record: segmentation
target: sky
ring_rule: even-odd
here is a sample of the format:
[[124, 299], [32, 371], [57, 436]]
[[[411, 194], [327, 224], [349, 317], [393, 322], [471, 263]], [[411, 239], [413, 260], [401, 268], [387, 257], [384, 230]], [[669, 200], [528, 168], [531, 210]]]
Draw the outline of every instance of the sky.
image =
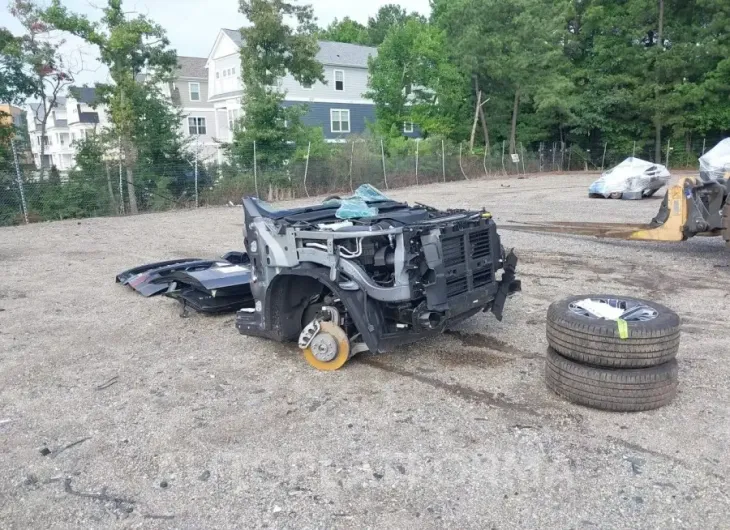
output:
[[[238, 11], [238, 0], [124, 0], [124, 10], [144, 14], [165, 28], [173, 48], [177, 50], [177, 55], [207, 57], [220, 28], [239, 28], [247, 22]], [[336, 18], [341, 19], [346, 16], [365, 24], [369, 16], [374, 16], [380, 6], [390, 3], [397, 3], [408, 11], [415, 11], [427, 16], [430, 10], [428, 0], [374, 0], [368, 1], [346, 0], [305, 0], [312, 5], [320, 26], [325, 26]], [[107, 71], [98, 64], [95, 48], [76, 38], [55, 34], [53, 39], [66, 39], [63, 49], [71, 69], [80, 72], [75, 74], [77, 84], [107, 81]], [[63, 5], [73, 12], [87, 15], [91, 20], [100, 17], [100, 8], [106, 4], [105, 0], [63, 0]], [[0, 13], [0, 25], [19, 35], [23, 29], [4, 6]], [[7, 4], [9, 0], [0, 0], [0, 5]], [[40, 0], [41, 5], [49, 2]]]

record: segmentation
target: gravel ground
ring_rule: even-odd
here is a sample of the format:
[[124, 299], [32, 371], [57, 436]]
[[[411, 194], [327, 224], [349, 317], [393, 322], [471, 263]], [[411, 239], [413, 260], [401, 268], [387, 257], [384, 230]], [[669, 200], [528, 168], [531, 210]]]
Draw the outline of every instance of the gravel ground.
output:
[[[698, 238], [681, 244], [660, 244], [516, 231], [508, 224], [550, 220], [646, 223], [655, 213], [661, 200], [629, 201], [589, 200], [585, 194], [593, 174], [453, 183], [396, 191], [392, 196], [442, 207], [488, 207], [502, 227], [503, 244], [516, 249], [524, 292], [508, 301], [503, 323], [483, 314], [464, 323], [458, 331], [381, 356], [361, 355], [333, 374], [311, 370], [293, 346], [238, 335], [231, 316], [179, 318], [179, 305], [166, 298], [145, 299], [113, 283], [116, 272], [149, 261], [188, 256], [214, 256], [240, 247], [242, 214], [237, 207], [52, 223], [0, 229], [0, 477], [0, 519], [2, 528], [234, 528], [257, 527], [330, 528], [727, 528], [729, 516], [730, 369], [727, 365], [730, 257], [719, 238]], [[640, 295], [672, 306], [683, 317], [679, 396], [671, 406], [651, 412], [632, 414], [605, 413], [566, 403], [546, 389], [543, 381], [545, 312], [550, 302], [564, 295], [599, 292]]]

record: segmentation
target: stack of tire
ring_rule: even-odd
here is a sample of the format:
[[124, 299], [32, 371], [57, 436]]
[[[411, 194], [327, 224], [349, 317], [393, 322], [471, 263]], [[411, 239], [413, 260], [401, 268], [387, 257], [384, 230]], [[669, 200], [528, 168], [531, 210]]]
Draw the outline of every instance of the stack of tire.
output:
[[[551, 390], [567, 400], [590, 407], [613, 411], [642, 411], [654, 409], [670, 403], [677, 394], [678, 370], [676, 358], [680, 340], [680, 320], [677, 314], [663, 305], [635, 298], [610, 295], [582, 295], [563, 299], [550, 305], [547, 316], [547, 338], [549, 346], [546, 363], [546, 383]], [[639, 316], [626, 320], [622, 331], [615, 320], [599, 318], [581, 309], [575, 304], [586, 299], [607, 303], [624, 308], [642, 306]]]

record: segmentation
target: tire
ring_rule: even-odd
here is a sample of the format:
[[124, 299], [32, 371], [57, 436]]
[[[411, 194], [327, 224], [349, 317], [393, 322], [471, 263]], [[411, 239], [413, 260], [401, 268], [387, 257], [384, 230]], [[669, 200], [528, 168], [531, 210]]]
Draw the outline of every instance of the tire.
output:
[[615, 192], [613, 193], [612, 193], [608, 196], [612, 199], [621, 199], [623, 195], [623, 193], [621, 192]]
[[730, 194], [725, 200], [725, 204], [722, 210], [722, 235], [725, 242], [728, 247], [730, 247]]
[[636, 369], [611, 369], [594, 367], [580, 364], [565, 358], [549, 347], [546, 362], [545, 376], [547, 387], [560, 396], [572, 402], [601, 410], [631, 412], [651, 410], [669, 404], [676, 396], [678, 384], [678, 368], [676, 359], [655, 367]]
[[[614, 295], [580, 295], [553, 302], [548, 309], [546, 330], [548, 344], [563, 356], [578, 362], [599, 367], [618, 368], [640, 368], [660, 365], [675, 358], [679, 347], [680, 337], [680, 320], [677, 314], [661, 304], [630, 297], [618, 297]], [[586, 298], [603, 299], [614, 299], [619, 298], [633, 304], [640, 303], [648, 305], [659, 313], [656, 317], [647, 321], [627, 321], [628, 336], [625, 340], [620, 337], [616, 321], [587, 317], [571, 311], [570, 304]]]

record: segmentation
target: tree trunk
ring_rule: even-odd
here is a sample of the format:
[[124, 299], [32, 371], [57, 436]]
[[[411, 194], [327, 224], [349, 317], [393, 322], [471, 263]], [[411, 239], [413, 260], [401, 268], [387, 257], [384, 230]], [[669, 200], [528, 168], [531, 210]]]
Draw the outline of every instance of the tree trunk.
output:
[[[659, 83], [660, 79], [658, 68], [655, 62], [656, 75], [655, 100], [655, 105], [656, 105], [654, 122], [655, 126], [655, 163], [661, 163], [662, 126], [662, 118], [658, 108], [660, 99]], [[663, 48], [663, 29], [664, 7], [664, 0], [659, 0], [659, 17], [657, 37], [657, 59]]]
[[43, 181], [44, 179], [44, 160], [45, 150], [44, 137], [45, 139], [44, 132], [45, 126], [43, 126], [41, 130], [40, 151], [39, 149], [40, 157], [40, 163], [39, 167], [40, 173], [40, 180]]
[[484, 139], [485, 143], [485, 147], [488, 149], [490, 144], [489, 137], [488, 128], [485, 113], [482, 106], [480, 106], [479, 109]]
[[[490, 142], [489, 141], [489, 136], [486, 118], [483, 108], [484, 103], [486, 103], [486, 100], [478, 106], [479, 115], [482, 127], [482, 129], [485, 145], [485, 147], [488, 151]], [[475, 75], [475, 90], [481, 94], [481, 91], [479, 85], [478, 79]]]
[[129, 205], [130, 213], [134, 215], [138, 214], [138, 210], [134, 182], [134, 169], [129, 165], [126, 169], [128, 191], [129, 201]]
[[474, 147], [476, 129], [479, 117], [479, 112], [481, 105], [481, 91], [477, 91], [477, 98], [472, 127], [469, 146], [470, 146], [470, 152], [473, 151]]
[[519, 107], [520, 89], [519, 84], [515, 91], [515, 95], [514, 102], [511, 125], [510, 140], [510, 154], [516, 154], [516, 130], [518, 113]]

